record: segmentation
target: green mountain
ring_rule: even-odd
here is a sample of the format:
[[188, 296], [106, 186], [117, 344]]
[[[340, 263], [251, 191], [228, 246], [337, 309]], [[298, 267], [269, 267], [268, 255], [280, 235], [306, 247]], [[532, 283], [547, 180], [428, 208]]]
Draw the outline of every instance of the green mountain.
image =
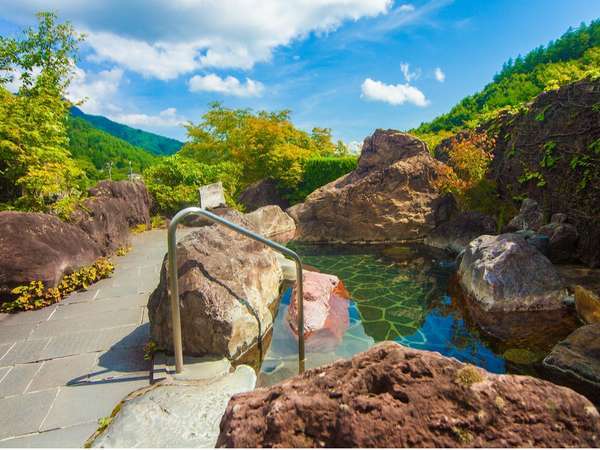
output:
[[530, 101], [542, 92], [557, 89], [561, 86], [588, 77], [596, 78], [600, 76], [600, 18], [587, 25], [582, 23], [577, 29], [569, 29], [563, 36], [547, 45], [536, 48], [523, 57], [521, 56], [504, 64], [502, 69], [483, 90], [462, 100], [448, 112], [427, 123], [422, 124], [412, 132], [425, 139], [432, 148], [439, 140], [465, 128], [473, 128], [483, 122], [496, 116], [500, 111], [515, 109]]
[[84, 119], [70, 115], [68, 121], [68, 134], [70, 141], [70, 151], [78, 166], [84, 170], [90, 180], [94, 181], [108, 177], [106, 172], [108, 164], [112, 163], [112, 178], [117, 180], [126, 178], [129, 172], [131, 163], [131, 170], [135, 173], [142, 173], [144, 169], [156, 162], [158, 157], [139, 147], [134, 146], [127, 142], [97, 128]]
[[169, 155], [175, 153], [182, 147], [183, 143], [177, 140], [127, 126], [113, 121], [103, 116], [91, 115], [85, 113], [76, 107], [71, 107], [71, 115], [75, 117], [84, 119], [95, 127], [127, 142], [134, 146], [143, 148], [155, 155]]

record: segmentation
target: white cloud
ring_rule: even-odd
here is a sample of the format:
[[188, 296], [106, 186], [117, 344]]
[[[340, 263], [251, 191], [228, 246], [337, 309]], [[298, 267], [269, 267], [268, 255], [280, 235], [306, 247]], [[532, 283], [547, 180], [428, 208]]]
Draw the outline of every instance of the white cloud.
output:
[[227, 76], [226, 78], [222, 78], [215, 74], [210, 74], [203, 76], [197, 75], [192, 77], [187, 84], [191, 92], [197, 92], [201, 91], [214, 92], [241, 97], [260, 96], [264, 88], [263, 84], [257, 81], [247, 78], [245, 83], [241, 83], [238, 79], [232, 76]]
[[351, 154], [360, 155], [360, 154], [362, 150], [363, 142], [356, 141], [352, 141], [347, 144], [348, 149]]
[[443, 72], [441, 68], [437, 67], [434, 72], [435, 79], [440, 82], [444, 82], [446, 77], [444, 72]]
[[88, 34], [88, 42], [93, 50], [95, 60], [110, 61], [146, 76], [167, 80], [195, 70], [209, 67], [251, 69], [255, 63], [269, 60], [274, 49], [305, 37], [311, 33], [325, 33], [335, 30], [344, 22], [387, 13], [392, 6], [393, 0], [202, 0], [153, 0], [124, 2], [117, 0], [90, 2], [51, 0], [20, 0], [12, 5], [2, 16], [18, 23], [30, 21], [34, 12], [41, 10], [56, 10], [61, 18], [69, 20]]
[[394, 105], [401, 105], [408, 102], [421, 107], [427, 106], [429, 103], [422, 91], [407, 83], [403, 84], [390, 85], [368, 78], [363, 81], [361, 88], [362, 92], [362, 97], [376, 101], [382, 101]]
[[152, 115], [136, 113], [123, 114], [119, 114], [112, 116], [113, 120], [135, 127], [172, 127], [179, 126], [185, 123], [187, 121], [178, 115], [176, 108], [171, 107], [161, 111], [158, 115]]
[[401, 63], [400, 65], [401, 71], [404, 77], [406, 82], [408, 83], [419, 78], [421, 74], [421, 70], [418, 68], [413, 72], [410, 71], [409, 64], [407, 63]]
[[73, 70], [73, 78], [67, 92], [67, 98], [74, 103], [82, 102], [82, 106], [88, 114], [107, 114], [108, 112], [118, 110], [118, 108], [113, 104], [112, 100], [118, 90], [123, 78], [123, 70], [119, 68], [115, 68], [95, 73], [87, 72], [79, 67], [75, 66]]
[[399, 11], [404, 12], [413, 12], [415, 9], [414, 5], [410, 4], [403, 4], [398, 7], [398, 9]]

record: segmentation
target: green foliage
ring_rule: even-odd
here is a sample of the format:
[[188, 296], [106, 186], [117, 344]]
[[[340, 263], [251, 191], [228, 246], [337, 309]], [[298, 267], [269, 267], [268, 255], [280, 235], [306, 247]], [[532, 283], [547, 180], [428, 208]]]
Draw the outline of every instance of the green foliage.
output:
[[233, 195], [239, 186], [240, 168], [234, 163], [227, 161], [214, 164], [201, 163], [185, 157], [178, 153], [178, 154], [162, 159], [159, 163], [146, 170], [144, 174], [144, 179], [149, 191], [157, 202], [160, 212], [167, 215], [172, 215], [184, 207], [197, 205], [199, 201], [198, 188], [203, 185], [221, 181], [224, 187], [228, 204], [235, 205]]
[[518, 178], [518, 182], [523, 184], [532, 181], [536, 182], [537, 187], [544, 187], [547, 183], [544, 177], [540, 172], [534, 171], [530, 171], [527, 169], [525, 169], [523, 174]]
[[303, 167], [303, 177], [298, 189], [292, 192], [288, 197], [292, 203], [302, 201], [312, 192], [322, 186], [354, 170], [357, 166], [358, 160], [356, 156], [342, 156], [340, 157], [322, 157], [312, 158], [305, 161]]
[[106, 117], [86, 114], [78, 108], [74, 107], [71, 110], [71, 116], [83, 119], [94, 126], [94, 127], [126, 142], [135, 147], [141, 148], [155, 155], [170, 155], [175, 153], [182, 147], [183, 143], [177, 140], [145, 131], [137, 129], [112, 121]]
[[[499, 74], [480, 92], [465, 98], [455, 106], [446, 114], [440, 116], [428, 123], [424, 123], [412, 132], [435, 142], [434, 136], [443, 132], [457, 131], [463, 128], [473, 128], [503, 112], [512, 112], [544, 91], [556, 89], [565, 84], [587, 77], [600, 77], [600, 19], [592, 22], [588, 25], [583, 24], [576, 30], [570, 30], [557, 40], [544, 47], [540, 47], [532, 51], [525, 56], [507, 62]], [[536, 118], [540, 121], [545, 120], [545, 111], [541, 111]]]
[[248, 109], [238, 109], [234, 110], [223, 107], [220, 103], [213, 103], [199, 124], [188, 124], [187, 128], [190, 141], [185, 144], [180, 153], [184, 157], [205, 164], [214, 164], [229, 162], [240, 168], [240, 187], [265, 178], [271, 178], [277, 181], [278, 185], [284, 192], [295, 191], [303, 178], [304, 162], [312, 158], [344, 154], [348, 151], [342, 143], [334, 144], [331, 139], [331, 130], [322, 128], [314, 128], [310, 134], [294, 127], [290, 120], [290, 112], [285, 110], [274, 112], [261, 111], [256, 113]]
[[[19, 208], [31, 210], [47, 210], [51, 204], [63, 198], [78, 194], [85, 183], [84, 173], [69, 156], [66, 120], [69, 104], [63, 99], [71, 77], [72, 61], [76, 59], [77, 46], [82, 39], [68, 23], [57, 24], [55, 15], [51, 13], [39, 13], [37, 29], [27, 29], [21, 38], [0, 37], [0, 73], [6, 73], [0, 79], [0, 201], [12, 203]], [[13, 80], [17, 73], [21, 85], [16, 96], [5, 90], [4, 84]]]
[[131, 168], [134, 173], [141, 173], [147, 168], [156, 162], [157, 158], [142, 148], [135, 147], [123, 140], [115, 137], [94, 127], [88, 122], [81, 118], [69, 116], [68, 123], [69, 146], [71, 154], [80, 168], [85, 171], [88, 179], [94, 181], [107, 178], [106, 167], [108, 163], [112, 163], [112, 180], [128, 179], [129, 171], [129, 162], [131, 162]]
[[550, 141], [543, 145], [543, 150], [542, 158], [540, 162], [540, 166], [544, 168], [551, 168], [555, 166], [558, 158], [554, 156], [553, 152], [556, 147], [556, 142]]
[[10, 313], [25, 310], [32, 310], [41, 308], [58, 302], [67, 295], [76, 290], [88, 288], [90, 284], [102, 279], [110, 276], [114, 270], [114, 266], [107, 258], [100, 258], [93, 265], [84, 267], [70, 274], [64, 276], [56, 288], [50, 288], [46, 289], [41, 281], [33, 281], [26, 285], [16, 287], [11, 292], [16, 298], [1, 304], [0, 311], [6, 313]]

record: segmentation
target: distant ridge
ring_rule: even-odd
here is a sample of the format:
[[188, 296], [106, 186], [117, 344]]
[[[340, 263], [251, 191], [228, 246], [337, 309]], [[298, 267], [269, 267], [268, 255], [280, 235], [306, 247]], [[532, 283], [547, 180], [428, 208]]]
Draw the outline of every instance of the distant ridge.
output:
[[84, 119], [95, 127], [127, 142], [137, 147], [140, 147], [155, 155], [170, 155], [178, 151], [184, 145], [181, 141], [131, 127], [113, 121], [103, 116], [91, 115], [85, 113], [76, 107], [71, 107], [71, 116]]

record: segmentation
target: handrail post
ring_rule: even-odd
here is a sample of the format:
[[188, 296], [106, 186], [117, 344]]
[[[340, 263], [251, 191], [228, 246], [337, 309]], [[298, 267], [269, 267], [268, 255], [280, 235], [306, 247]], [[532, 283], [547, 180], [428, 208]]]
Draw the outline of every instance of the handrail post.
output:
[[173, 344], [175, 356], [175, 365], [176, 373], [181, 373], [183, 369], [183, 353], [179, 299], [178, 284], [178, 273], [176, 249], [176, 232], [177, 226], [187, 215], [196, 215], [205, 217], [216, 223], [220, 223], [245, 236], [260, 242], [281, 253], [294, 259], [296, 267], [297, 283], [298, 333], [299, 337], [298, 346], [298, 365], [299, 373], [304, 372], [305, 360], [304, 331], [303, 286], [303, 269], [301, 260], [297, 253], [280, 244], [276, 243], [210, 212], [198, 207], [188, 207], [178, 212], [172, 219], [168, 228], [168, 273], [170, 292]]

